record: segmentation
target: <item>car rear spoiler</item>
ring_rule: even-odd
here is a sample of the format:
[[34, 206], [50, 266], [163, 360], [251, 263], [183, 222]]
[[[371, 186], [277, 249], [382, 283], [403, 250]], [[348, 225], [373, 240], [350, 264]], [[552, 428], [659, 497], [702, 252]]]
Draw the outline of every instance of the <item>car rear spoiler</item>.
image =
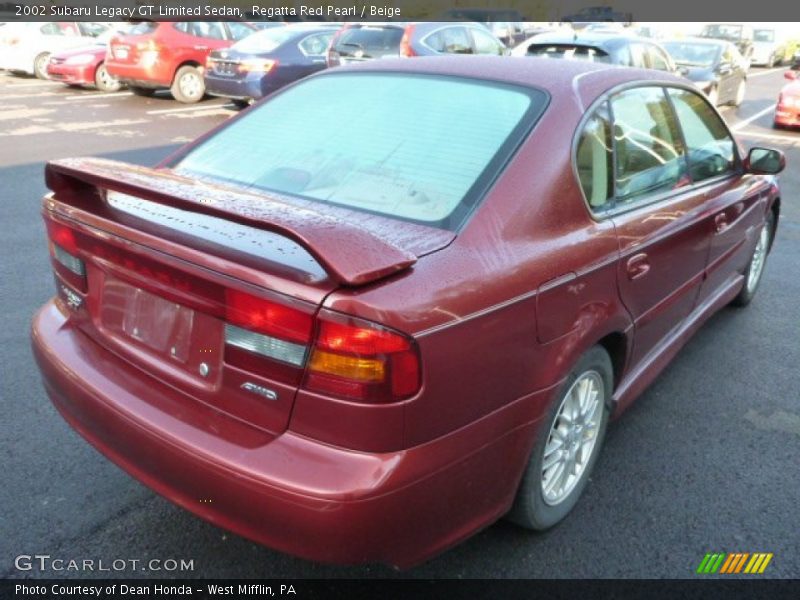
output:
[[331, 277], [341, 285], [358, 286], [373, 282], [408, 268], [417, 261], [417, 256], [350, 222], [288, 203], [272, 193], [253, 193], [232, 187], [193, 180], [168, 170], [149, 168], [111, 160], [92, 158], [74, 158], [49, 161], [45, 168], [46, 186], [55, 193], [58, 200], [72, 205], [78, 199], [81, 208], [92, 213], [93, 203], [105, 202], [105, 194], [92, 194], [87, 186], [114, 191], [175, 208], [220, 218], [285, 236], [305, 248]]

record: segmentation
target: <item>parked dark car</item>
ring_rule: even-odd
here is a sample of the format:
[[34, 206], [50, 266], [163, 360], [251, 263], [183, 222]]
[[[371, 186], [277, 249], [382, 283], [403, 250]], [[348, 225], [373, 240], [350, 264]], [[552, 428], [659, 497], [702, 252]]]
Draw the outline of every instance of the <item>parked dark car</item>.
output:
[[730, 42], [699, 38], [683, 38], [661, 42], [670, 54], [684, 76], [693, 81], [698, 88], [705, 92], [714, 105], [730, 104], [738, 107], [744, 99], [746, 90], [747, 65], [734, 44]]
[[578, 32], [571, 34], [563, 32], [536, 36], [528, 40], [513, 50], [511, 54], [523, 56], [565, 59], [576, 59], [602, 63], [653, 69], [669, 72], [676, 72], [677, 68], [667, 52], [657, 43], [650, 39], [619, 33], [589, 33]]
[[259, 99], [290, 83], [315, 72], [326, 68], [326, 53], [332, 37], [339, 27], [319, 25], [295, 24], [289, 26], [267, 29], [254, 34], [235, 44], [231, 48], [213, 51], [207, 60], [204, 74], [206, 90], [210, 95], [227, 97], [242, 106]]
[[476, 23], [466, 22], [419, 22], [415, 23], [354, 23], [345, 25], [334, 37], [328, 50], [327, 63], [329, 67], [352, 62], [360, 62], [378, 58], [428, 56], [444, 54], [480, 54], [501, 55], [506, 53], [505, 45], [484, 26]]
[[716, 39], [730, 42], [734, 44], [746, 62], [748, 68], [753, 57], [754, 45], [753, 47], [754, 35], [753, 29], [750, 25], [742, 23], [711, 23], [705, 25], [701, 32], [700, 37], [707, 38]]
[[[622, 413], [708, 318], [731, 303], [743, 306], [754, 300], [778, 223], [782, 153], [758, 147], [745, 154], [705, 95], [683, 79], [666, 73], [572, 61], [449, 56], [412, 60], [379, 60], [327, 70], [290, 85], [180, 150], [156, 168], [92, 158], [54, 160], [46, 166], [43, 211], [57, 294], [33, 318], [32, 341], [46, 391], [63, 417], [98, 450], [150, 488], [212, 523], [283, 551], [316, 560], [349, 564], [380, 561], [406, 568], [440, 552], [505, 516], [528, 529], [545, 530], [567, 517], [590, 480], [610, 418]], [[677, 419], [706, 398], [689, 390], [671, 401]], [[579, 529], [606, 518], [594, 508]], [[708, 439], [697, 439], [698, 451], [708, 451]]]

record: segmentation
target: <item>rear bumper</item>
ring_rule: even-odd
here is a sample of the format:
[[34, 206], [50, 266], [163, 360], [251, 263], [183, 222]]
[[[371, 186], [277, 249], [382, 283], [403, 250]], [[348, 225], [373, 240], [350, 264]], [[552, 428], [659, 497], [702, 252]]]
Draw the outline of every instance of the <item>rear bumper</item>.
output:
[[793, 127], [800, 126], [800, 109], [790, 109], [780, 108], [775, 110], [774, 120], [775, 124], [782, 126]]
[[[223, 415], [210, 407], [179, 398], [175, 392], [122, 361], [74, 328], [60, 306], [52, 300], [33, 318], [32, 345], [49, 397], [65, 419], [104, 455], [158, 493], [208, 521], [273, 548], [313, 560], [345, 564], [380, 562], [408, 568], [443, 550], [499, 518], [509, 508], [531, 444], [537, 422], [519, 423], [519, 402], [505, 420], [515, 426], [498, 430], [499, 412], [438, 440], [407, 450], [385, 453], [356, 452], [323, 444], [288, 431], [274, 436]], [[194, 419], [186, 418], [193, 405], [201, 414]], [[533, 395], [526, 401], [542, 402]]]
[[96, 66], [92, 64], [73, 66], [62, 64], [57, 65], [49, 64], [47, 68], [48, 75], [52, 80], [62, 82], [68, 84], [89, 84], [94, 85], [95, 82], [94, 77]]
[[251, 76], [241, 79], [234, 79], [230, 77], [226, 77], [216, 76], [209, 72], [205, 73], [206, 92], [211, 95], [239, 99], [259, 99], [265, 95], [262, 89], [262, 84], [261, 77], [251, 78]]

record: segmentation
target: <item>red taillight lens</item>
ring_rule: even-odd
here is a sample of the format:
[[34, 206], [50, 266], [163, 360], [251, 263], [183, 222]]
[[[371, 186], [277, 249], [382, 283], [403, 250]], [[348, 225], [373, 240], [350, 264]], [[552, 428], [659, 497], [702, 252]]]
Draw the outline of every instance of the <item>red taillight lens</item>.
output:
[[404, 57], [413, 57], [418, 55], [413, 49], [410, 44], [411, 37], [413, 33], [415, 27], [414, 25], [410, 25], [406, 27], [400, 43], [400, 55]]
[[413, 340], [405, 335], [359, 319], [345, 317], [324, 310], [318, 319], [316, 338], [306, 370], [305, 387], [310, 390], [348, 399], [367, 402], [390, 402], [402, 400], [415, 394], [420, 389], [420, 364], [418, 351]]
[[248, 59], [239, 64], [238, 69], [239, 73], [262, 73], [266, 74], [276, 69], [279, 63], [278, 60], [270, 59]]
[[250, 330], [299, 344], [308, 344], [310, 340], [313, 322], [313, 316], [309, 314], [288, 306], [274, 302], [234, 289], [226, 289], [226, 313], [225, 320], [229, 323]]
[[313, 328], [313, 312], [274, 301], [231, 288], [225, 290], [225, 339], [226, 343], [225, 360], [229, 365], [296, 385], [300, 383]]
[[62, 224], [47, 220], [46, 224], [50, 241], [49, 245], [53, 266], [56, 272], [65, 282], [78, 291], [86, 292], [87, 288], [85, 268], [83, 261], [78, 257], [78, 245], [75, 231]]

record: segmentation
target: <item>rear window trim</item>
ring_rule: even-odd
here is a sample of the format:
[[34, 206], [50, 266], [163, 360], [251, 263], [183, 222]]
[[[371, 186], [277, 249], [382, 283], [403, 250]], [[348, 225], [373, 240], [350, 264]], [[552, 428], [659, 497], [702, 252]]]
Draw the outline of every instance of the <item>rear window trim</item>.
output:
[[[492, 187], [514, 157], [548, 109], [551, 101], [551, 94], [541, 87], [488, 78], [449, 74], [427, 73], [415, 71], [400, 71], [385, 69], [362, 71], [338, 70], [326, 71], [298, 81], [272, 94], [269, 98], [274, 98], [313, 78], [336, 77], [344, 75], [363, 77], [382, 75], [414, 77], [465, 82], [510, 90], [523, 93], [531, 100], [530, 105], [483, 170], [477, 177], [453, 211], [444, 219], [437, 221], [423, 221], [337, 202], [325, 201], [300, 194], [266, 188], [251, 187], [247, 190], [277, 194], [290, 200], [294, 198], [323, 206], [328, 205], [353, 211], [458, 233], [466, 227], [477, 208], [481, 206]], [[211, 140], [247, 114], [241, 113], [237, 117], [228, 121], [179, 151], [160, 166], [173, 169], [198, 146]], [[207, 175], [186, 169], [187, 175], [201, 179], [220, 182], [238, 187], [245, 187], [239, 182], [221, 177]]]

